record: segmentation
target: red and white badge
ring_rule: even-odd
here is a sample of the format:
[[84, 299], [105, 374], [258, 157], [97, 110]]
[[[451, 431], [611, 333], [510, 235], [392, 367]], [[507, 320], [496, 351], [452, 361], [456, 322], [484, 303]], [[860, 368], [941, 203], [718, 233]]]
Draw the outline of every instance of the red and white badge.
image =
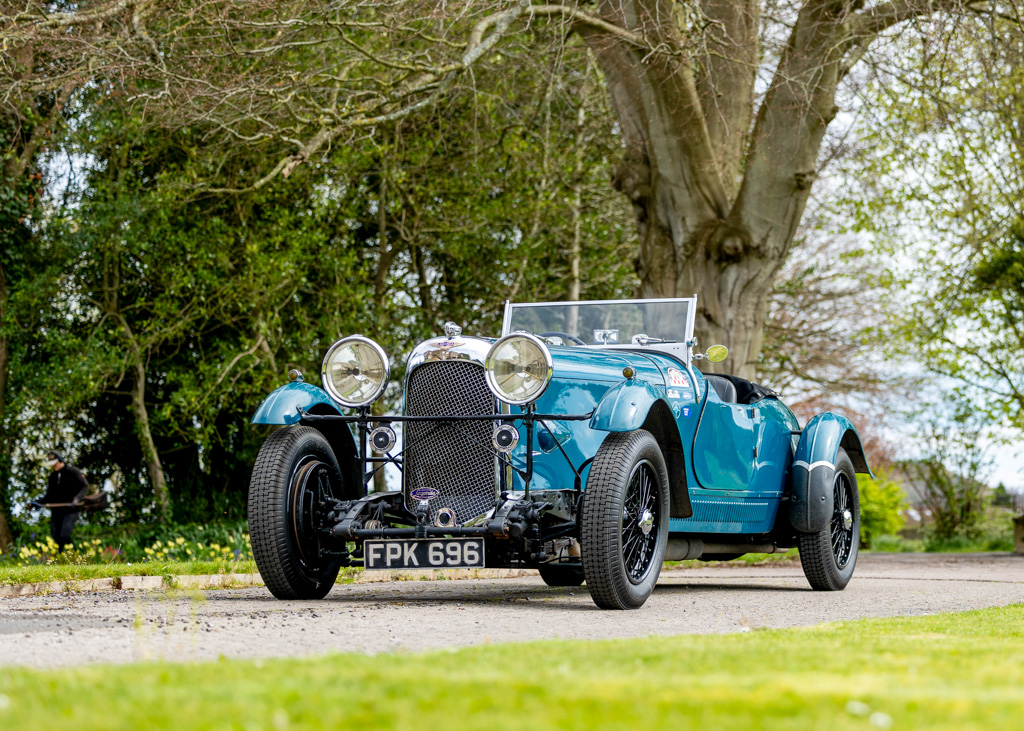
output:
[[679, 387], [688, 386], [689, 382], [681, 371], [673, 368], [667, 369], [669, 385], [671, 387]]

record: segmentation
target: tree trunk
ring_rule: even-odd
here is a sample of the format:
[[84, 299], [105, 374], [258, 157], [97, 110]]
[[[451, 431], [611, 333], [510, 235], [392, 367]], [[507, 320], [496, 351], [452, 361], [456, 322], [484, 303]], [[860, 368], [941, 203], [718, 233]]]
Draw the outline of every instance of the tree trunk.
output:
[[646, 298], [697, 296], [696, 331], [703, 347], [720, 342], [730, 348], [730, 359], [701, 367], [751, 378], [756, 373], [768, 292], [789, 251], [815, 176], [818, 151], [826, 128], [836, 113], [834, 105], [836, 86], [880, 31], [911, 16], [934, 12], [942, 2], [913, 7], [900, 0], [857, 13], [857, 0], [806, 0], [799, 12], [768, 90], [754, 116], [754, 86], [760, 55], [760, 2], [756, 0], [700, 0], [707, 33], [698, 52], [680, 24], [673, 5], [662, 0], [604, 0], [599, 4], [601, 21], [626, 32], [616, 32], [584, 18], [575, 26], [595, 55], [608, 87], [626, 148], [612, 182], [632, 202], [640, 236], [639, 295]]
[[161, 522], [166, 522], [171, 516], [169, 494], [160, 458], [153, 439], [145, 397], [146, 372], [144, 362], [140, 359], [133, 364], [134, 382], [131, 394], [132, 402], [132, 409], [136, 424], [136, 429], [147, 465], [148, 475], [155, 498], [158, 517]]
[[[9, 442], [6, 431], [6, 392], [9, 370], [9, 346], [7, 337], [0, 332], [0, 554], [5, 553], [9, 545], [14, 542], [7, 519], [9, 508], [9, 481], [11, 469]], [[0, 324], [3, 323], [6, 311], [7, 297], [6, 274], [0, 261]]]
[[[13, 542], [13, 537], [7, 520], [10, 509], [10, 500], [9, 489], [12, 464], [11, 439], [7, 435], [5, 426], [6, 406], [5, 397], [8, 375], [9, 359], [7, 338], [0, 335], [0, 554], [5, 553], [7, 549]], [[6, 294], [4, 287], [3, 272], [0, 267], [0, 322], [2, 318]]]
[[[581, 290], [580, 267], [582, 236], [584, 158], [584, 147], [583, 134], [586, 116], [585, 108], [582, 99], [577, 110], [576, 129], [574, 140], [574, 167], [573, 172], [571, 217], [572, 221], [572, 235], [569, 252], [569, 265], [566, 300], [575, 301], [580, 299]], [[578, 330], [579, 307], [570, 309], [566, 331], [576, 335]]]
[[13, 536], [10, 530], [6, 517], [0, 512], [0, 554], [5, 554], [13, 544]]

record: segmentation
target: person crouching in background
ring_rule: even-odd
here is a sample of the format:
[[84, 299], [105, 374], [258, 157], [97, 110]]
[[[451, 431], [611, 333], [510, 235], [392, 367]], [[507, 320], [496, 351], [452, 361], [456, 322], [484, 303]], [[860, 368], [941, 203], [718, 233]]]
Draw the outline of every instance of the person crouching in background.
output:
[[51, 513], [50, 522], [51, 536], [58, 546], [60, 553], [64, 550], [66, 544], [70, 542], [73, 530], [79, 516], [81, 498], [87, 494], [89, 486], [82, 472], [74, 466], [67, 464], [61, 452], [53, 450], [47, 453], [44, 464], [51, 469], [47, 490], [44, 496], [30, 504], [39, 507], [50, 507]]

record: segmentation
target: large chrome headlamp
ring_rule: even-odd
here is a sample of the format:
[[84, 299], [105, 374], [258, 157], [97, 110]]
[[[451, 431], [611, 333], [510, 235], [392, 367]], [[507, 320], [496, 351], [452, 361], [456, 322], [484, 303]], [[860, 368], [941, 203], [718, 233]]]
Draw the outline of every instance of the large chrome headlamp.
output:
[[553, 362], [549, 350], [539, 338], [527, 333], [513, 333], [496, 341], [487, 354], [485, 361], [486, 383], [498, 399], [510, 405], [527, 405], [540, 397], [550, 382], [553, 371]]
[[354, 335], [340, 340], [332, 345], [325, 356], [322, 367], [322, 382], [325, 389], [333, 399], [347, 407], [358, 408], [370, 405], [380, 397], [387, 385], [390, 373], [388, 358], [383, 350], [377, 343], [360, 335]]

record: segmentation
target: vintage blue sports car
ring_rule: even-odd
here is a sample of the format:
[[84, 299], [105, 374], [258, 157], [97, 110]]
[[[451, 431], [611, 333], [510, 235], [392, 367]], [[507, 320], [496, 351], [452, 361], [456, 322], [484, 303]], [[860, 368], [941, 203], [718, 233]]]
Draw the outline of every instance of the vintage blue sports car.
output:
[[[373, 569], [533, 567], [550, 586], [586, 586], [600, 608], [638, 609], [652, 593], [664, 560], [728, 560], [750, 552], [775, 552], [798, 546], [804, 572], [814, 590], [842, 590], [851, 579], [858, 556], [860, 517], [856, 472], [869, 472], [861, 440], [848, 418], [832, 413], [819, 414], [803, 427], [772, 390], [737, 377], [700, 373], [694, 363], [722, 361], [728, 352], [720, 345], [695, 353], [695, 298], [647, 300], [506, 304], [501, 338], [466, 337], [455, 323], [445, 324], [445, 336], [421, 342], [407, 358], [403, 414], [382, 416], [370, 411], [389, 383], [389, 356], [372, 340], [355, 334], [331, 345], [322, 364], [322, 388], [306, 383], [297, 372], [261, 404], [252, 422], [283, 426], [269, 435], [257, 458], [250, 486], [248, 512], [254, 558], [268, 588], [278, 599], [323, 598], [343, 565]], [[401, 489], [374, 493], [372, 475], [391, 463], [401, 470]]]

